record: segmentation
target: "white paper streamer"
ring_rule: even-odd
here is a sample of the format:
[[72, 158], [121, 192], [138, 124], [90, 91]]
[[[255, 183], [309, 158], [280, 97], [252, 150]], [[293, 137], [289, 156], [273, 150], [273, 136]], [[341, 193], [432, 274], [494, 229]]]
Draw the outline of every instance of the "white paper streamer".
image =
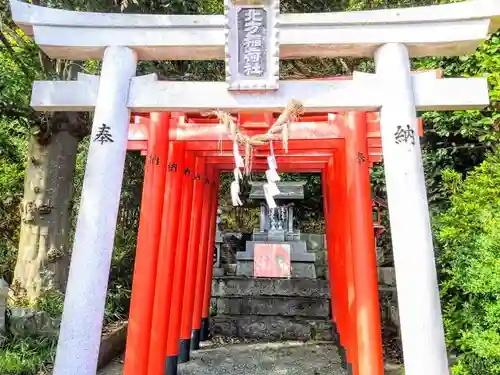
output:
[[271, 196], [274, 197], [280, 194], [280, 191], [276, 183], [272, 182], [270, 183], [268, 183], [267, 186], [268, 191]]
[[239, 197], [239, 184], [237, 181], [233, 181], [231, 184], [231, 197], [233, 206], [242, 206], [242, 203]]
[[271, 140], [270, 143], [270, 152], [271, 154], [267, 158], [269, 169], [272, 169], [277, 170], [277, 163], [275, 158], [273, 144]]
[[267, 180], [269, 183], [273, 183], [281, 180], [278, 174], [275, 169], [270, 169], [266, 171], [266, 176]]
[[244, 168], [245, 165], [242, 157], [239, 152], [239, 150], [238, 143], [235, 141], [233, 141], [233, 154], [236, 168]]
[[269, 185], [264, 183], [263, 188], [267, 204], [270, 209], [273, 209], [277, 207], [274, 199], [272, 195], [269, 190]]
[[235, 168], [233, 171], [234, 177], [234, 181], [239, 182], [239, 180], [242, 180], [243, 178], [241, 170], [239, 168]]

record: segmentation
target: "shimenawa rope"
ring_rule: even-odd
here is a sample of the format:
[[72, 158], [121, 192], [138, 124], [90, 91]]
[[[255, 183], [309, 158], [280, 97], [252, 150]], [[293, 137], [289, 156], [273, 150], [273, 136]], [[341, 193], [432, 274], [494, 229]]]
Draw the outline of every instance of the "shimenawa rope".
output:
[[285, 151], [288, 152], [289, 124], [297, 119], [304, 111], [303, 105], [298, 100], [291, 100], [275, 122], [266, 133], [253, 136], [249, 136], [240, 132], [236, 124], [236, 119], [226, 112], [218, 110], [213, 111], [206, 114], [216, 116], [222, 124], [226, 126], [228, 132], [232, 140], [243, 146], [245, 151], [245, 174], [249, 174], [251, 170], [251, 163], [253, 147], [258, 147], [266, 144], [271, 141], [279, 139], [280, 133]]

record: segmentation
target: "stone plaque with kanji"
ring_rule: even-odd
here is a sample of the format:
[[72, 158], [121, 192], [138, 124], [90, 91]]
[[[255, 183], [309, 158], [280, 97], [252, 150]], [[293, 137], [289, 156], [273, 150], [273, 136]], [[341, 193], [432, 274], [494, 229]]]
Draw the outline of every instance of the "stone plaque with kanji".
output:
[[279, 0], [225, 0], [226, 30], [226, 79], [230, 90], [274, 90], [278, 88], [279, 66], [279, 33], [278, 26]]

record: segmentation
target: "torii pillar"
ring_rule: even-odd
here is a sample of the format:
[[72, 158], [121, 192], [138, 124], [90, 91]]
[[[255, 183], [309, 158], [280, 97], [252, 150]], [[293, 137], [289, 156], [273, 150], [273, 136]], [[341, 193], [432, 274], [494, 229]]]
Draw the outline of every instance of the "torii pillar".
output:
[[447, 352], [445, 343], [430, 221], [423, 165], [419, 138], [417, 134], [415, 101], [410, 72], [410, 61], [407, 47], [402, 44], [392, 43], [381, 46], [375, 53], [376, 73], [386, 84], [380, 88], [384, 102], [380, 112], [380, 123], [392, 241], [397, 285], [400, 320], [406, 375], [444, 375], [449, 373]]
[[72, 254], [72, 258], [54, 368], [54, 375], [64, 375], [77, 374], [88, 375], [95, 374], [97, 365], [105, 304], [122, 182], [127, 145], [130, 114], [127, 105], [130, 79], [135, 75], [137, 57], [134, 51], [126, 47], [108, 47], [104, 54], [87, 161]]

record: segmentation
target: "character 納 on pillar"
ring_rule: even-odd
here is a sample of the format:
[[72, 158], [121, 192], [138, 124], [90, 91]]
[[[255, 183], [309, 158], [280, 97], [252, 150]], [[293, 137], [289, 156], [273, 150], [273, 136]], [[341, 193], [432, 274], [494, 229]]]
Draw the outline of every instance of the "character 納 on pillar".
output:
[[[397, 285], [399, 314], [406, 375], [439, 375], [448, 374], [448, 357], [445, 343], [437, 278], [423, 166], [417, 127], [415, 97], [413, 79], [410, 74], [410, 62], [408, 49], [404, 44], [390, 43], [380, 47], [375, 54], [376, 76], [387, 83], [382, 90], [383, 105], [380, 112], [380, 121], [390, 223]], [[425, 324], [419, 324], [423, 317], [425, 317]]]

